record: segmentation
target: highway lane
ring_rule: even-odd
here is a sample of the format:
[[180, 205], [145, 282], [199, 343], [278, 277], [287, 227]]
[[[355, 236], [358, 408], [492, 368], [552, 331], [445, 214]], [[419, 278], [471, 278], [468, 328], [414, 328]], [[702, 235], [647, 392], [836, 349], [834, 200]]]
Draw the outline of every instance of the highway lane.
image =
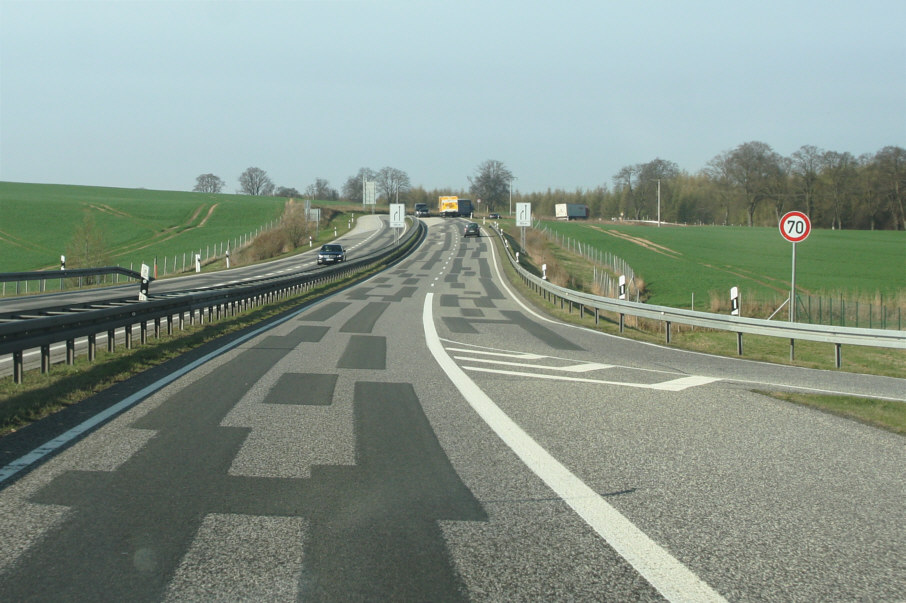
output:
[[[196, 291], [232, 285], [237, 285], [263, 278], [278, 276], [317, 268], [317, 252], [318, 246], [311, 251], [261, 264], [235, 267], [228, 270], [194, 274], [154, 281], [151, 285], [151, 295]], [[78, 290], [62, 293], [0, 299], [0, 314], [28, 311], [46, 307], [50, 305], [56, 307], [100, 302], [104, 300], [137, 296], [138, 284], [125, 286]], [[369, 254], [393, 244], [397, 234], [387, 226], [386, 216], [365, 214], [359, 217], [353, 229], [337, 240], [346, 246], [349, 259]], [[35, 370], [41, 367], [40, 349], [25, 351], [23, 358], [25, 370]], [[51, 362], [55, 364], [64, 362], [66, 357], [65, 342], [51, 346]], [[0, 355], [0, 377], [13, 375], [12, 355]], [[75, 349], [77, 356], [87, 354], [87, 337], [75, 340]], [[117, 345], [123, 345], [125, 340], [125, 329], [116, 329]], [[97, 334], [97, 345], [106, 346], [107, 336], [104, 332]], [[138, 341], [141, 326], [137, 324], [133, 326], [134, 341]], [[166, 328], [166, 318], [163, 323]]]
[[461, 240], [460, 221], [432, 220], [428, 238], [411, 258], [372, 279], [302, 311], [201, 363], [118, 417], [27, 473], [7, 478], [0, 493], [0, 590], [8, 599], [193, 600], [691, 600], [803, 601], [898, 600], [906, 599], [906, 498], [901, 472], [906, 455], [902, 437], [754, 394], [753, 383], [775, 387], [866, 388], [902, 400], [905, 381], [779, 368], [745, 361], [718, 359], [625, 341], [534, 317], [500, 279], [488, 238]]
[[[156, 280], [151, 283], [149, 291], [153, 294], [206, 289], [253, 280], [317, 267], [317, 244], [310, 251], [260, 264], [236, 266], [228, 270], [200, 273]], [[138, 282], [127, 285], [90, 289], [73, 290], [62, 293], [16, 297], [0, 298], [0, 314], [41, 308], [49, 304], [57, 305], [87, 303], [94, 301], [138, 295]], [[397, 234], [388, 227], [386, 216], [365, 214], [358, 217], [352, 230], [336, 240], [347, 248], [349, 259], [368, 254], [393, 244]]]

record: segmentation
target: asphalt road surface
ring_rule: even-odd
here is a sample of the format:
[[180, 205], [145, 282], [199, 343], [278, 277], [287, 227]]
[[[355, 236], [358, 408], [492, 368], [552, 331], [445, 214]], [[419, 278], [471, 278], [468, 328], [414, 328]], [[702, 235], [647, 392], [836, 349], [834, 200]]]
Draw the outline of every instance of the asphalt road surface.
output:
[[868, 426], [764, 397], [754, 390], [787, 389], [865, 394], [906, 401], [906, 380], [791, 368], [670, 350], [554, 323], [530, 312], [502, 281], [489, 238], [462, 239], [462, 221], [432, 219], [427, 240], [410, 258], [374, 278], [209, 352], [157, 382], [122, 388], [123, 413], [97, 427], [85, 411], [72, 432], [31, 452], [0, 442], [8, 460], [0, 471], [0, 600], [581, 601], [906, 601], [906, 439]]
[[[235, 267], [229, 270], [194, 274], [153, 281], [150, 287], [151, 295], [203, 290], [241, 284], [260, 279], [317, 269], [317, 252], [320, 246], [315, 246], [312, 250], [293, 256], [265, 263]], [[59, 307], [99, 302], [111, 299], [138, 298], [138, 283], [113, 287], [83, 289], [45, 295], [33, 295], [0, 299], [0, 314], [10, 314], [54, 306]], [[354, 228], [350, 232], [336, 240], [346, 248], [348, 260], [367, 255], [396, 243], [397, 233], [386, 225], [386, 216], [365, 214], [359, 217]], [[24, 351], [23, 358], [25, 370], [37, 370], [41, 365], [40, 348]], [[50, 347], [51, 363], [63, 363], [66, 357], [66, 342], [60, 342]], [[0, 355], [0, 378], [13, 374], [12, 354]], [[87, 337], [75, 339], [75, 351], [77, 355], [86, 355], [88, 347]], [[125, 328], [116, 329], [117, 346], [125, 342]], [[107, 332], [97, 333], [97, 345], [105, 346], [107, 342]], [[140, 334], [140, 324], [132, 327], [137, 341]]]

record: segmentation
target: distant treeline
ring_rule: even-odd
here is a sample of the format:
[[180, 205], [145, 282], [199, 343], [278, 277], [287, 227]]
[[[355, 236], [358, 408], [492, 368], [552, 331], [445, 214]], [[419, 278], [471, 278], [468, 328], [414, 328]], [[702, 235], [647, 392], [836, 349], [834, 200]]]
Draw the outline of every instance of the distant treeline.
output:
[[[656, 220], [658, 215], [658, 187], [660, 191], [660, 217], [661, 221], [685, 224], [750, 225], [775, 226], [783, 214], [791, 210], [804, 211], [817, 228], [906, 230], [904, 210], [906, 191], [906, 148], [887, 146], [873, 154], [855, 156], [847, 152], [825, 151], [812, 146], [803, 146], [789, 157], [783, 157], [763, 142], [748, 142], [716, 156], [699, 173], [691, 174], [680, 170], [676, 163], [661, 159], [625, 167], [612, 177], [612, 188], [605, 183], [596, 188], [571, 191], [555, 190], [527, 193], [513, 192], [513, 201], [531, 202], [534, 217], [553, 217], [556, 203], [578, 203], [588, 205], [592, 219]], [[433, 208], [440, 194], [457, 194], [457, 191], [414, 188], [406, 192], [407, 202], [428, 202]], [[507, 200], [481, 205], [481, 212], [495, 211], [505, 213], [509, 210]]]

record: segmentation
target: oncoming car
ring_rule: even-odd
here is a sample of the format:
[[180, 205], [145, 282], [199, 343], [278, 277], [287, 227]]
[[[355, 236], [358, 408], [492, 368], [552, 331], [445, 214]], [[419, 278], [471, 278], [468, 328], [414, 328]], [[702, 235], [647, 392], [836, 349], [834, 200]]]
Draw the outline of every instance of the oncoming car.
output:
[[489, 219], [495, 220], [500, 219], [500, 214], [498, 213], [490, 213], [488, 216]]
[[317, 264], [329, 264], [346, 261], [346, 252], [343, 246], [339, 244], [325, 244], [320, 248], [318, 255]]
[[463, 237], [467, 237], [471, 236], [480, 237], [479, 225], [473, 222], [468, 224], [465, 228]]

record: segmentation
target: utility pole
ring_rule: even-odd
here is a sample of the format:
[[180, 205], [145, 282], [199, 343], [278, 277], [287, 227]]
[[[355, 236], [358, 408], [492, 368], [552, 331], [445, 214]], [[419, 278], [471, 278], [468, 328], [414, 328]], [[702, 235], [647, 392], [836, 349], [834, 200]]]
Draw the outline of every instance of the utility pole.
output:
[[658, 218], [658, 227], [660, 227], [661, 219], [661, 199], [660, 178], [657, 181], [657, 196]]

